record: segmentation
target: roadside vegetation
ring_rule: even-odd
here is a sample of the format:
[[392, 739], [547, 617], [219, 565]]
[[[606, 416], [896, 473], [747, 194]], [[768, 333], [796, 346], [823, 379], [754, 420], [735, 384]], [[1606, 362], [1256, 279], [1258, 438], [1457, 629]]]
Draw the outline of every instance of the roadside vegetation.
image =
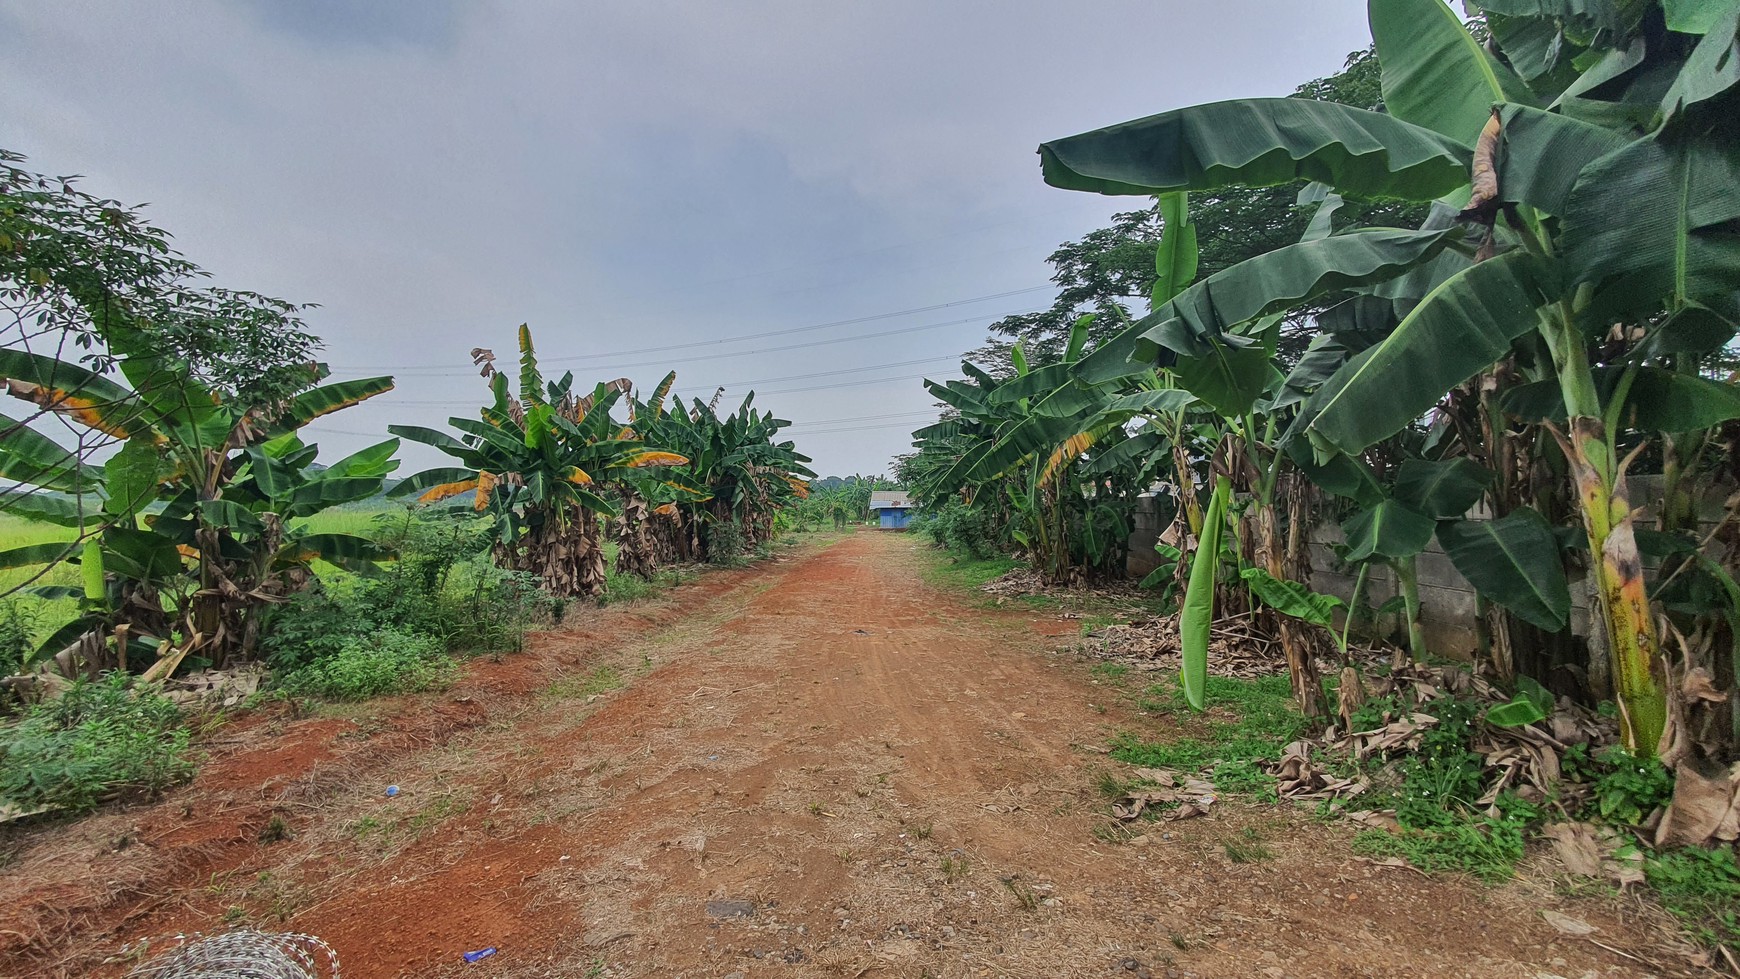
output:
[[[529, 328], [520, 327], [514, 376], [496, 370], [491, 351], [473, 352], [488, 384], [477, 417], [450, 419], [451, 432], [394, 424], [384, 439], [341, 458], [323, 457], [308, 423], [392, 390], [391, 377], [334, 380], [292, 302], [205, 285], [203, 271], [168, 247], [168, 236], [130, 208], [22, 168], [23, 157], [0, 150], [0, 288], [14, 317], [0, 333], [0, 386], [21, 408], [0, 417], [0, 711], [0, 815], [79, 811], [131, 792], [153, 792], [192, 774], [190, 720], [202, 715], [193, 688], [218, 687], [232, 704], [257, 695], [344, 700], [441, 689], [457, 678], [463, 657], [519, 651], [527, 633], [608, 601], [652, 594], [682, 566], [737, 563], [767, 553], [780, 512], [808, 495], [806, 458], [778, 433], [790, 423], [753, 407], [753, 392], [728, 413], [718, 401], [678, 403], [669, 373], [643, 397], [627, 378], [594, 385], [541, 375]], [[431, 444], [458, 464], [396, 479], [401, 439]]]
[[[1120, 580], [1139, 507], [1165, 528], [1147, 586], [1172, 612], [1149, 644], [1169, 659], [1178, 683], [1138, 695], [1187, 734], [1117, 744], [1123, 761], [1308, 801], [1364, 822], [1356, 850], [1426, 869], [1502, 881], [1541, 834], [1582, 873], [1625, 886], [1644, 884], [1733, 963], [1733, 916], [1714, 909], [1733, 882], [1735, 804], [1740, 801], [1740, 546], [1733, 450], [1740, 284], [1732, 115], [1740, 105], [1740, 5], [1469, 3], [1466, 23], [1443, 0], [1370, 0], [1373, 46], [1290, 96], [1189, 106], [1041, 145], [1044, 180], [1061, 189], [1154, 199], [1051, 255], [1061, 292], [1053, 310], [1004, 319], [955, 380], [925, 382], [945, 409], [896, 468], [924, 508], [924, 531], [965, 563], [1015, 556], [1057, 588]], [[1430, 647], [1420, 611], [1419, 557], [1434, 540], [1478, 596], [1476, 662], [1446, 665]], [[1339, 597], [1312, 589], [1312, 531], [1339, 524], [1334, 558], [1358, 583]], [[1373, 610], [1365, 584], [1379, 576], [1398, 583], [1395, 603]], [[1573, 593], [1587, 590], [1592, 636], [1573, 631]], [[1275, 675], [1250, 679], [1250, 660], [1267, 658]], [[1392, 634], [1370, 628], [1382, 613], [1400, 622]]]

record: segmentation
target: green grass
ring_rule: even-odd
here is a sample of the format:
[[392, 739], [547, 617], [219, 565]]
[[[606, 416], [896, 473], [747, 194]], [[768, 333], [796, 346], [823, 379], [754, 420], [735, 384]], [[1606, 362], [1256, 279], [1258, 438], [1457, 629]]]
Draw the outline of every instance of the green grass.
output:
[[1277, 760], [1283, 747], [1306, 730], [1305, 720], [1292, 703], [1289, 677], [1281, 675], [1247, 679], [1209, 676], [1205, 689], [1205, 711], [1191, 711], [1174, 680], [1150, 686], [1137, 703], [1144, 710], [1180, 721], [1185, 735], [1163, 740], [1146, 740], [1128, 731], [1113, 739], [1111, 757], [1138, 766], [1198, 771], [1214, 764], [1213, 781], [1223, 791], [1264, 791], [1272, 788], [1273, 778], [1260, 770], [1260, 762]]
[[985, 559], [967, 557], [943, 551], [943, 556], [925, 573], [926, 580], [935, 585], [965, 589], [976, 589], [993, 580], [1014, 570], [1025, 567], [1024, 562], [1008, 557], [996, 557]]
[[1645, 874], [1661, 902], [1698, 940], [1710, 945], [1720, 944], [1732, 948], [1740, 947], [1740, 866], [1732, 849], [1707, 850], [1696, 847], [1645, 857]]

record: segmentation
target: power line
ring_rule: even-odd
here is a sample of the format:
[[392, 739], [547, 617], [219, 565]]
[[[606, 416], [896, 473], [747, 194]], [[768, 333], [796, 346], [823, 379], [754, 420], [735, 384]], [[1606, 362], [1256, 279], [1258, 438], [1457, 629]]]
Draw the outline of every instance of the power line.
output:
[[[674, 389], [674, 393], [692, 393], [710, 392], [721, 386], [728, 389], [754, 385], [830, 377], [879, 370], [958, 361], [958, 355], [941, 356], [836, 370], [768, 378], [689, 386]], [[474, 400], [414, 400], [382, 402], [400, 406], [438, 407], [445, 406], [463, 406], [478, 403]]]
[[[541, 358], [543, 363], [560, 363], [584, 360], [596, 360], [713, 346], [728, 343], [781, 336], [877, 321], [908, 315], [1053, 289], [1055, 285], [1043, 285], [902, 310], [793, 328], [654, 347], [649, 347], [604, 353]], [[451, 370], [444, 365], [334, 365], [334, 370], [365, 371]]]

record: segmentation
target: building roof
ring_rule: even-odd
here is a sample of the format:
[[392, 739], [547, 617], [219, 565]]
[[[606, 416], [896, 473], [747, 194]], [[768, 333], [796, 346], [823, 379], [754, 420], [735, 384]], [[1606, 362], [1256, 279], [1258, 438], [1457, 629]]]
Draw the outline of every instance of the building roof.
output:
[[911, 508], [912, 504], [907, 491], [873, 491], [869, 505], [870, 509]]

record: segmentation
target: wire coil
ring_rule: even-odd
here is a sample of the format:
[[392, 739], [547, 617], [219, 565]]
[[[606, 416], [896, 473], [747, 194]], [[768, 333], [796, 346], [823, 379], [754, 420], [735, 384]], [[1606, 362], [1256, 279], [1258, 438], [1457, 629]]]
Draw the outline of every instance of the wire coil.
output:
[[314, 936], [294, 933], [272, 933], [243, 929], [209, 937], [177, 936], [181, 945], [128, 973], [128, 979], [340, 979], [339, 956], [326, 942]]

